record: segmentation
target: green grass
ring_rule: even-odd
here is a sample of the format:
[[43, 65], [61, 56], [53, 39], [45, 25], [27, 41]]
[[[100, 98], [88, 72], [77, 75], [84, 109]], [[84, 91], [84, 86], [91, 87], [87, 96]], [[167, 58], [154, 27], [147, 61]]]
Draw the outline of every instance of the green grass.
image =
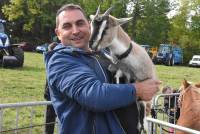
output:
[[25, 53], [25, 57], [24, 66], [23, 68], [11, 69], [6, 69], [0, 68], [0, 95], [0, 103], [16, 102], [33, 101], [43, 100], [43, 95], [45, 79], [45, 68], [43, 60], [43, 56], [42, 54], [34, 53]]
[[[5, 103], [27, 102], [32, 101], [39, 101], [44, 100], [43, 95], [44, 91], [45, 79], [46, 75], [45, 74], [45, 68], [42, 54], [25, 52], [25, 59], [23, 68], [11, 69], [6, 69], [0, 68], [0, 104]], [[184, 78], [190, 81], [196, 82], [200, 81], [200, 68], [193, 68], [181, 66], [172, 66], [156, 65], [157, 74], [159, 79], [163, 82], [161, 88], [166, 85], [168, 85], [174, 88], [180, 88], [181, 83]], [[16, 116], [16, 113], [14, 109], [8, 109], [4, 111], [4, 129], [8, 129], [13, 128]], [[19, 117], [20, 122], [19, 127], [27, 126], [30, 122], [30, 111], [27, 107], [20, 110]], [[44, 120], [43, 115], [44, 107], [37, 107], [34, 113], [36, 117], [32, 124], [41, 124]], [[34, 128], [33, 134], [42, 133], [43, 128]], [[20, 133], [28, 133], [29, 130], [21, 130]]]
[[[23, 68], [11, 69], [6, 69], [0, 68], [0, 99], [0, 103], [11, 103], [16, 102], [35, 101], [44, 100], [43, 97], [44, 88], [45, 80], [45, 68], [44, 64], [43, 55], [42, 54], [34, 53], [30, 53], [26, 52], [25, 55], [24, 67]], [[195, 68], [180, 66], [172, 66], [156, 65], [157, 74], [159, 79], [163, 82], [161, 86], [161, 88], [166, 85], [169, 85], [174, 88], [178, 88], [182, 84], [181, 83], [184, 78], [190, 81], [196, 82], [200, 81], [200, 70], [199, 68]]]
[[161, 89], [164, 86], [168, 85], [175, 89], [179, 88], [182, 83], [183, 79], [185, 79], [187, 80], [195, 83], [200, 81], [200, 68], [193, 68], [185, 66], [170, 66], [158, 65], [156, 66], [157, 74], [159, 78], [162, 82]]

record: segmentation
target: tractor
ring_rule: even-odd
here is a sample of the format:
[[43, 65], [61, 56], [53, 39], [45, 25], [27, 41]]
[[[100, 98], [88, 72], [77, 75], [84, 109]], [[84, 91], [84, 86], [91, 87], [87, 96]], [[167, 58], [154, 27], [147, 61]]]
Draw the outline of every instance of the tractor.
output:
[[4, 68], [11, 68], [18, 67], [22, 67], [24, 62], [24, 51], [18, 46], [20, 45], [15, 44], [11, 44], [10, 39], [10, 38], [6, 32], [6, 26], [5, 28], [6, 21], [1, 19], [0, 20], [0, 66]]
[[170, 66], [174, 66], [176, 64], [183, 64], [183, 51], [179, 46], [168, 44], [160, 44], [159, 49], [156, 56], [154, 57], [153, 62], [156, 64], [160, 64], [158, 63], [164, 64]]

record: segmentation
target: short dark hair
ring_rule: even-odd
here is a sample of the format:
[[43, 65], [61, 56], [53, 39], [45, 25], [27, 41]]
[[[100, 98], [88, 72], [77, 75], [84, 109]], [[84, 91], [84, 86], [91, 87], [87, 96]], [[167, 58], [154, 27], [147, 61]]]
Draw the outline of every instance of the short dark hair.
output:
[[70, 10], [79, 10], [84, 14], [82, 15], [86, 16], [85, 11], [78, 5], [71, 3], [70, 4], [66, 4], [64, 5], [59, 9], [58, 10], [56, 14], [56, 27], [58, 27], [59, 22], [58, 18], [59, 14], [63, 11]]
[[171, 88], [170, 86], [166, 86], [162, 89], [162, 93], [165, 93], [168, 89], [172, 89]]

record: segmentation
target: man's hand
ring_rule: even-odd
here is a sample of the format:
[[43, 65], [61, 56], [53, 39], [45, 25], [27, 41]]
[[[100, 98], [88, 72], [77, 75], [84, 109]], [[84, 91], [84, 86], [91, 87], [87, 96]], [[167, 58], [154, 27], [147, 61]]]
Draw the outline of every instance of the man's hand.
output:
[[136, 96], [145, 101], [147, 101], [151, 100], [154, 95], [159, 91], [159, 87], [162, 82], [158, 80], [150, 79], [140, 82], [137, 82], [134, 84], [136, 89]]

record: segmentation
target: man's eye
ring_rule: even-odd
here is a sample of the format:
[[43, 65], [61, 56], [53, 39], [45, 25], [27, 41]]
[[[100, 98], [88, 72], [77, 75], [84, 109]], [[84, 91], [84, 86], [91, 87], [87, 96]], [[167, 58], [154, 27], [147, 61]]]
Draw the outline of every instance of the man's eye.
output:
[[70, 29], [71, 27], [71, 25], [67, 24], [65, 25], [63, 25], [63, 29]]
[[77, 26], [84, 26], [85, 24], [85, 22], [83, 21], [79, 21], [77, 24]]

